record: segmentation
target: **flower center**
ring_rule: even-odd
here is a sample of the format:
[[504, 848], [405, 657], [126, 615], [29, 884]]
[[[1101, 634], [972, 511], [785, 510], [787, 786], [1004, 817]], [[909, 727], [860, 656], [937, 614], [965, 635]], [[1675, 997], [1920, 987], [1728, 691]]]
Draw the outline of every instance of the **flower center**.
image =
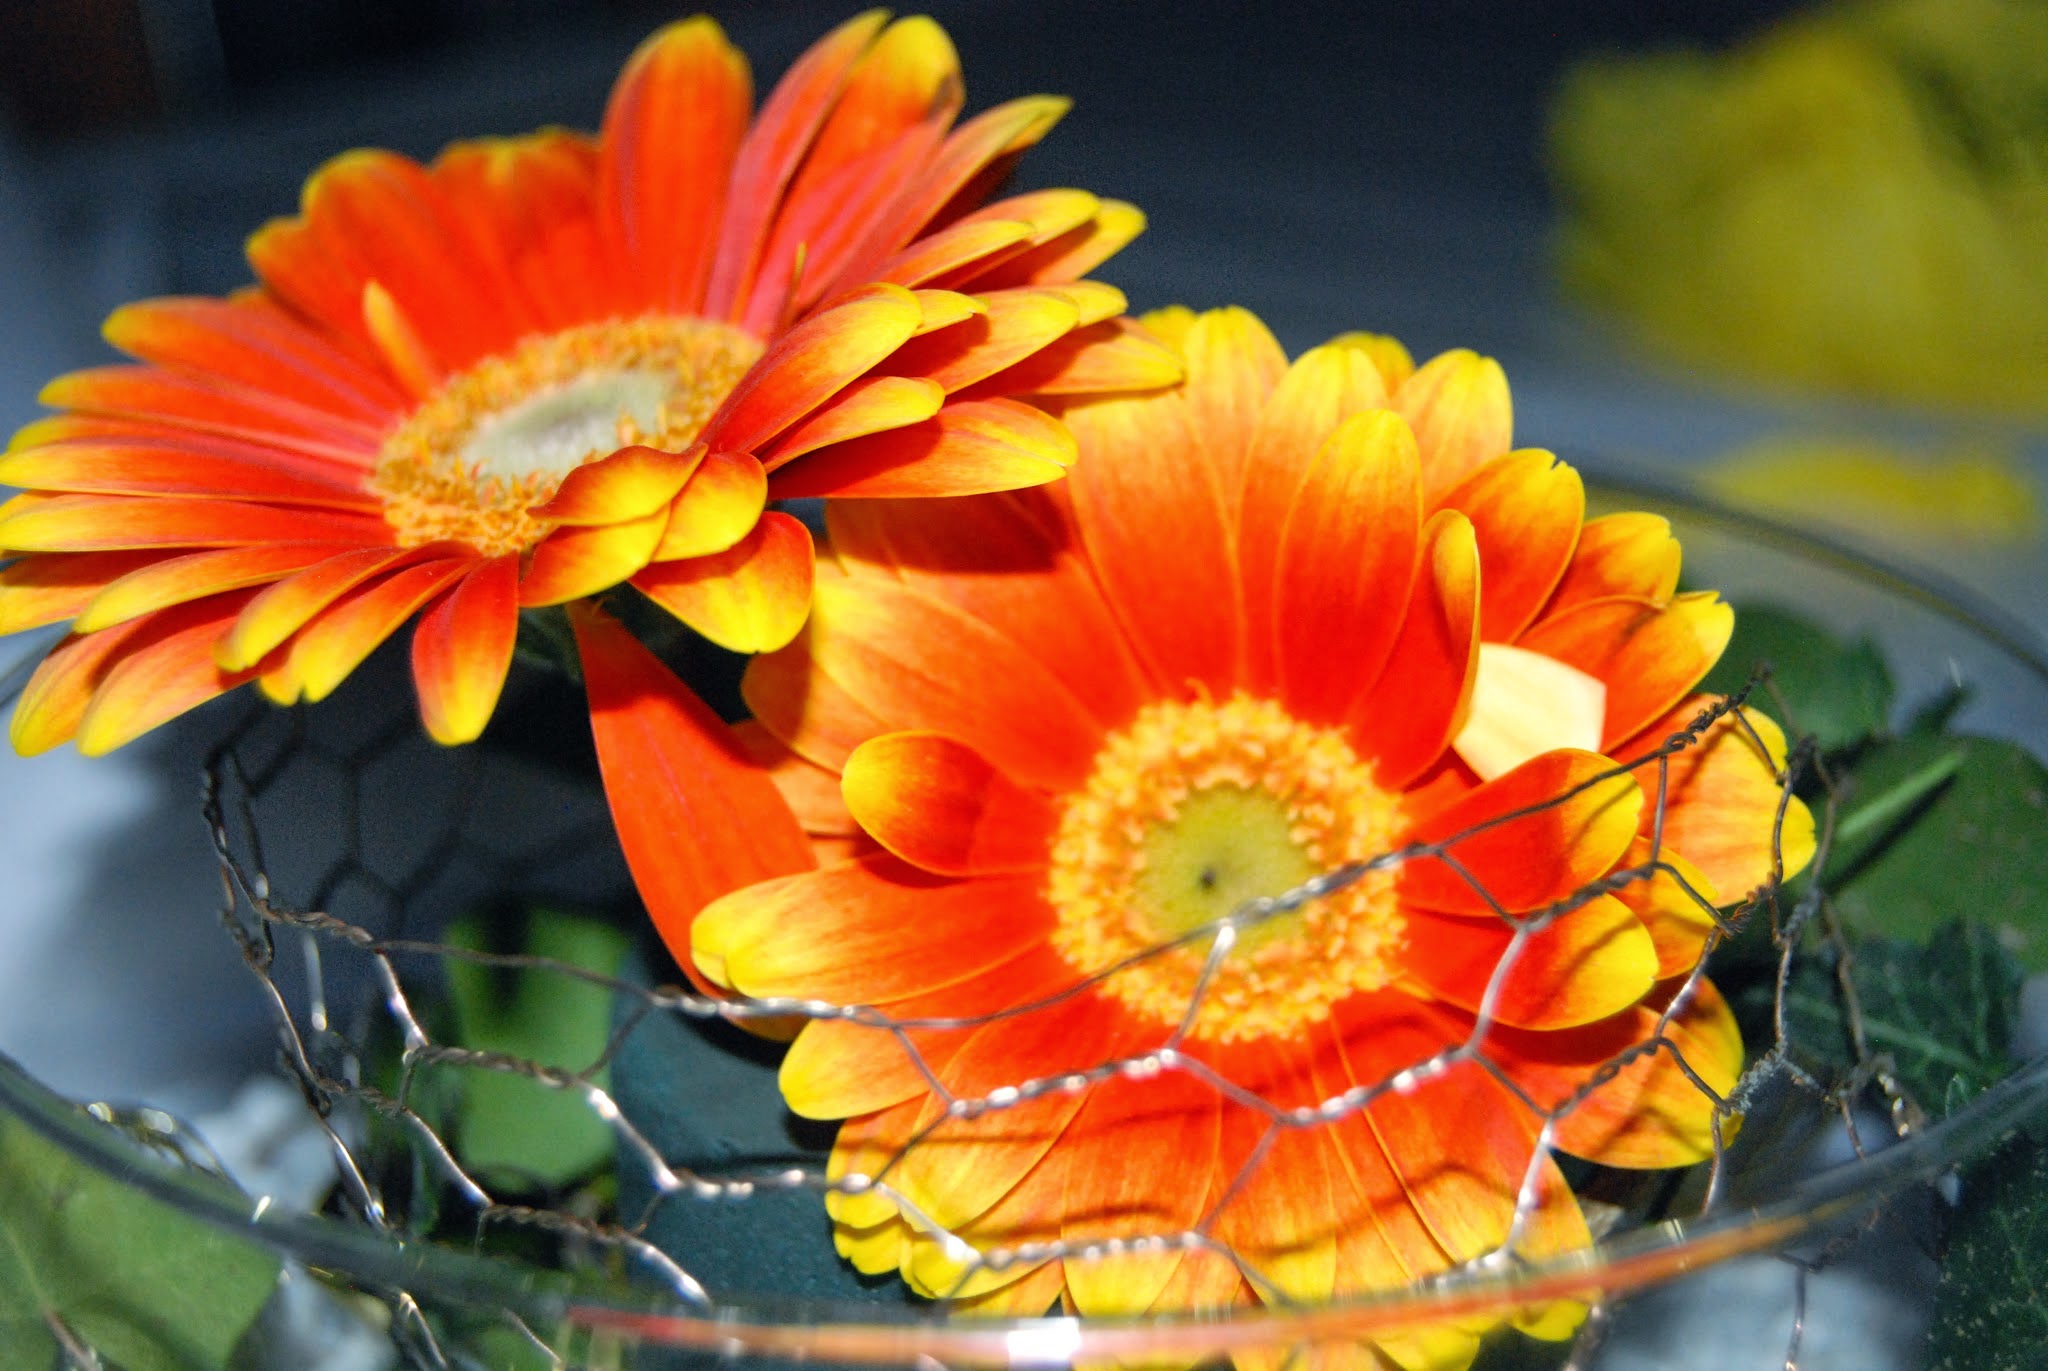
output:
[[[1400, 830], [1399, 798], [1383, 790], [1339, 732], [1298, 722], [1276, 703], [1239, 695], [1222, 704], [1162, 702], [1149, 706], [1102, 747], [1088, 782], [1066, 798], [1050, 864], [1048, 895], [1057, 915], [1053, 945], [1080, 975], [1093, 975], [1237, 912], [1253, 899], [1283, 894], [1318, 873], [1390, 851]], [[1204, 992], [1191, 1029], [1195, 1038], [1234, 1041], [1288, 1033], [1327, 1016], [1331, 1006], [1357, 991], [1379, 988], [1393, 981], [1403, 932], [1392, 871], [1370, 873], [1339, 892], [1245, 927]], [[1186, 1018], [1212, 940], [1201, 938], [1112, 973], [1104, 987], [1128, 1006], [1170, 1026]]]
[[633, 443], [683, 452], [764, 349], [755, 338], [731, 326], [703, 319], [651, 316], [596, 323], [533, 337], [450, 378], [385, 440], [370, 482], [402, 547], [454, 538], [490, 555], [527, 550], [552, 527], [529, 512], [552, 497], [568, 471]]

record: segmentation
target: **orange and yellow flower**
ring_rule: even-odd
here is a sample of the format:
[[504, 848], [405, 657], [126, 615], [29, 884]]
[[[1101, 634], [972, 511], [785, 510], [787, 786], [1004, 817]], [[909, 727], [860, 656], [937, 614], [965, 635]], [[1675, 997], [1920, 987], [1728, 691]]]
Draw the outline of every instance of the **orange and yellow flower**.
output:
[[140, 361], [60, 377], [43, 395], [61, 413], [24, 429], [0, 463], [0, 482], [25, 488], [0, 514], [0, 632], [71, 622], [21, 697], [12, 740], [25, 753], [67, 742], [100, 753], [250, 679], [277, 701], [319, 700], [416, 613], [411, 659], [425, 725], [444, 743], [474, 739], [494, 712], [522, 608], [556, 606], [628, 581], [713, 641], [744, 652], [780, 646], [808, 609], [814, 552], [804, 526], [766, 502], [800, 496], [933, 496], [1018, 488], [1060, 478], [1074, 453], [1071, 434], [1023, 397], [1152, 388], [1177, 379], [1175, 360], [1121, 317], [1123, 296], [1084, 275], [1142, 229], [1135, 208], [1069, 189], [979, 203], [1066, 107], [1050, 96], [1015, 100], [953, 127], [963, 99], [956, 54], [936, 23], [873, 12], [851, 20], [811, 48], [754, 114], [747, 63], [708, 18], [678, 23], [649, 38], [621, 73], [597, 138], [559, 131], [453, 145], [429, 167], [376, 150], [343, 155], [309, 181], [300, 216], [267, 225], [248, 245], [259, 285], [227, 299], [155, 299], [116, 312], [106, 336]]
[[[1712, 864], [1729, 900], [1804, 860], [1806, 811], [1782, 800], [1777, 735], [1715, 725], [1660, 772], [1617, 765], [1598, 745], [1649, 737], [1679, 710], [1714, 653], [1689, 656], [1611, 698], [1600, 736], [1497, 765], [1471, 731], [1491, 644], [1506, 640], [1588, 678], [1621, 646], [1566, 650], [1535, 630], [1574, 613], [1557, 575], [1506, 630], [1489, 617], [1493, 585], [1537, 580], [1519, 529], [1571, 516], [1566, 559], [1612, 540], [1566, 499], [1555, 461], [1515, 454], [1483, 360], [1455, 353], [1415, 370], [1388, 340], [1349, 336], [1290, 363], [1254, 317], [1222, 310], [1155, 321], [1188, 363], [1184, 389], [1067, 407], [1083, 459], [1062, 486], [966, 499], [937, 512], [900, 502], [833, 505], [813, 617], [792, 644], [751, 663], [744, 688], [757, 720], [718, 740], [693, 700], [625, 633], [592, 613], [576, 617], [605, 783], [638, 884], [669, 945], [702, 982], [755, 997], [877, 1007], [891, 1022], [825, 1015], [802, 1025], [780, 1074], [794, 1112], [843, 1122], [832, 1157], [834, 1238], [852, 1263], [981, 1310], [1039, 1313], [1056, 1300], [1085, 1315], [1221, 1309], [1259, 1300], [1320, 1301], [1406, 1285], [1503, 1247], [1536, 1258], [1590, 1241], [1550, 1147], [1619, 1167], [1679, 1166], [1712, 1154], [1717, 1102], [1742, 1065], [1734, 1021], [1710, 982], [1695, 976], [1706, 916], [1634, 894], [1643, 833], [1662, 834], [1660, 881]], [[1467, 1323], [1414, 1331], [1334, 1354], [1368, 1365], [1464, 1367], [1484, 1328]], [[1298, 907], [1256, 904], [1340, 867], [1353, 878]], [[1568, 1304], [1525, 1314], [1530, 1332], [1561, 1337], [1581, 1312]], [[1079, 1253], [1088, 1243], [1190, 1232], [1211, 1240]], [[1499, 462], [1489, 506], [1462, 479]], [[1560, 728], [1553, 696], [1536, 694], [1537, 730]]]

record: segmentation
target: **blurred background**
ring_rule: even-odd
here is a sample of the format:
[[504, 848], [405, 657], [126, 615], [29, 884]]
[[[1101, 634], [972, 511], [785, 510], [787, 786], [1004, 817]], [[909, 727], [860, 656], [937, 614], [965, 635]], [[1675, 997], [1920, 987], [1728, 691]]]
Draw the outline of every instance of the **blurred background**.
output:
[[[2021, 0], [1834, 8], [1745, 0], [1708, 5], [1609, 0], [1537, 7], [1510, 0], [1378, 5], [977, 0], [931, 5], [962, 51], [971, 112], [1020, 93], [1071, 93], [1074, 112], [1022, 165], [1019, 187], [1074, 184], [1141, 204], [1151, 229], [1102, 271], [1140, 310], [1174, 302], [1253, 307], [1294, 352], [1349, 328], [1394, 333], [1419, 357], [1465, 345], [1500, 358], [1514, 387], [1518, 443], [1553, 449], [1590, 469], [1679, 481], [1939, 570], [2048, 629], [2038, 489], [2048, 457], [2048, 6]], [[268, 217], [293, 213], [305, 175], [343, 149], [378, 144], [424, 159], [455, 137], [597, 123], [608, 86], [633, 44], [686, 7], [639, 0], [3, 0], [0, 20], [0, 428], [35, 419], [38, 387], [60, 372], [113, 359], [96, 330], [114, 306], [145, 295], [225, 292], [247, 282], [241, 241]], [[0, 757], [0, 1048], [65, 1093], [149, 1101], [195, 1116], [219, 1109], [272, 1052], [264, 1006], [214, 925], [220, 886], [195, 803], [199, 759], [236, 710], [223, 704], [104, 759]], [[850, 6], [808, 0], [742, 0], [713, 11], [752, 60], [758, 92]], [[521, 796], [516, 832], [538, 842], [589, 824], [589, 804], [533, 764], [471, 779]], [[401, 830], [432, 796], [399, 790], [383, 822]], [[0, 643], [1, 669], [30, 644]]]

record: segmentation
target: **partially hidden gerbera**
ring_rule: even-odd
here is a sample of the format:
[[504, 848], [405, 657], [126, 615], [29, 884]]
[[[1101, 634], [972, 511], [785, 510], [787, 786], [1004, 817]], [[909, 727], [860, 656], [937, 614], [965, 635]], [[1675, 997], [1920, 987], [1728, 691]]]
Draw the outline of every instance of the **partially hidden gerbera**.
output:
[[416, 614], [411, 658], [426, 727], [444, 743], [475, 738], [496, 708], [521, 609], [562, 604], [627, 581], [719, 644], [750, 652], [787, 642], [807, 609], [814, 556], [807, 531], [767, 501], [802, 496], [930, 496], [1015, 488], [1059, 478], [1073, 453], [1071, 435], [1023, 396], [1153, 387], [1176, 379], [1173, 358], [1130, 327], [1115, 289], [1081, 278], [1143, 227], [1136, 209], [1073, 189], [1038, 192], [977, 206], [1066, 107], [1051, 96], [1012, 101], [953, 127], [963, 99], [956, 53], [935, 22], [871, 12], [842, 25], [802, 56], [754, 115], [748, 64], [708, 18], [677, 23], [651, 37], [622, 70], [597, 138], [559, 131], [453, 145], [428, 167], [376, 150], [343, 155], [311, 178], [299, 217], [270, 223], [248, 245], [259, 285], [226, 299], [162, 299], [124, 307], [106, 325], [110, 341], [140, 361], [60, 377], [43, 395], [61, 413], [24, 429], [0, 463], [0, 482], [26, 489], [1, 511], [0, 632], [71, 622], [23, 693], [12, 727], [17, 749], [104, 751], [252, 678], [278, 702], [320, 699]]
[[[1137, 1314], [1330, 1299], [1399, 1287], [1504, 1248], [1535, 1258], [1587, 1244], [1586, 1222], [1549, 1149], [1624, 1168], [1682, 1166], [1713, 1154], [1719, 1101], [1742, 1065], [1733, 1017], [1697, 966], [1711, 916], [1669, 898], [1622, 897], [1657, 878], [1684, 891], [1671, 840], [1641, 851], [1653, 806], [1721, 875], [1702, 898], [1734, 901], [1803, 859], [1805, 810], [1782, 796], [1777, 735], [1708, 727], [1694, 746], [1631, 770], [1584, 739], [1496, 766], [1474, 728], [1476, 679], [1486, 676], [1491, 583], [1522, 575], [1511, 517], [1557, 514], [1542, 482], [1504, 512], [1446, 503], [1464, 477], [1506, 452], [1483, 359], [1454, 353], [1413, 371], [1390, 341], [1353, 335], [1289, 362], [1254, 317], [1224, 311], [1155, 321], [1188, 359], [1184, 389], [1068, 408], [1083, 458], [1062, 486], [953, 502], [940, 516], [901, 501], [834, 505], [813, 618], [791, 645], [750, 664], [744, 691], [757, 719], [715, 745], [695, 703], [616, 625], [578, 618], [605, 781], [638, 884], [670, 947], [710, 985], [758, 997], [874, 1007], [890, 1022], [826, 1014], [803, 1024], [780, 1073], [794, 1112], [843, 1122], [832, 1156], [834, 1240], [853, 1265], [984, 1311]], [[1468, 1320], [1329, 1351], [1367, 1366], [1464, 1367], [1485, 1326]], [[1684, 706], [1713, 651], [1659, 669], [1614, 727], [1630, 739]], [[1341, 888], [1275, 915], [1255, 904], [1350, 863], [1368, 867]], [[1569, 1303], [1523, 1314], [1529, 1332], [1561, 1337], [1581, 1314]], [[1532, 699], [1551, 730], [1573, 697], [1562, 687]], [[1089, 1243], [1192, 1234], [1202, 1239], [1084, 1253]], [[1556, 583], [1533, 598], [1556, 619], [1570, 612]], [[676, 845], [681, 827], [750, 842]], [[1559, 667], [1592, 678], [1598, 661], [1564, 654]]]

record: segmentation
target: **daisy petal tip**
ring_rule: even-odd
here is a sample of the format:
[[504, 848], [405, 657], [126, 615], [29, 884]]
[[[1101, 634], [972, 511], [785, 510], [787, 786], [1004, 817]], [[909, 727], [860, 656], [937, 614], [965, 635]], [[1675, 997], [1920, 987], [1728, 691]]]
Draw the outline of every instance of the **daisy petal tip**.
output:
[[59, 724], [48, 709], [32, 707], [25, 702], [16, 708], [9, 726], [10, 744], [19, 756], [32, 757], [44, 754], [71, 740], [76, 729]]
[[1185, 340], [1200, 316], [1190, 306], [1175, 304], [1148, 311], [1136, 317], [1136, 322], [1179, 359], [1184, 351]]

